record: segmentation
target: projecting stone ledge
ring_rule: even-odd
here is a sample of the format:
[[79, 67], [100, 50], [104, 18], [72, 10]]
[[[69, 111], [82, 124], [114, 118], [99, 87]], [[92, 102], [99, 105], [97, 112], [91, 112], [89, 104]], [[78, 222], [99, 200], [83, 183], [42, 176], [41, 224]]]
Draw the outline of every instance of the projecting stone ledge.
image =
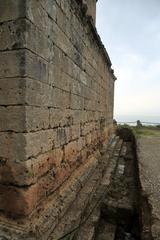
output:
[[[137, 149], [139, 169], [139, 176], [142, 189], [142, 205], [143, 203], [142, 210], [142, 221], [144, 225], [143, 227], [143, 231], [142, 233], [144, 238], [142, 239], [150, 239], [159, 240], [160, 238], [160, 137], [150, 136], [141, 136], [141, 137], [137, 139]], [[152, 238], [147, 238], [145, 237], [149, 234], [147, 233], [150, 232], [152, 236], [149, 236]], [[148, 214], [148, 210], [150, 210], [150, 214]]]

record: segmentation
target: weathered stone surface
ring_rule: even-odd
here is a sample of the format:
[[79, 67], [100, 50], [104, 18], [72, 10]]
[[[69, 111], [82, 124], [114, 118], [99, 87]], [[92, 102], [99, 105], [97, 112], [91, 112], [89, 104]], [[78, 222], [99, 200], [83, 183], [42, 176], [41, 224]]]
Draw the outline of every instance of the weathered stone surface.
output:
[[25, 1], [19, 0], [16, 1], [12, 0], [7, 0], [5, 1], [1, 0], [0, 3], [0, 22], [2, 22], [16, 19], [22, 17], [26, 16], [25, 15]]
[[10, 131], [20, 132], [24, 131], [25, 127], [25, 107], [23, 106], [11, 106], [7, 107], [0, 107], [0, 130], [1, 132]]
[[72, 141], [74, 142], [71, 142], [67, 145], [66, 145], [64, 149], [65, 159], [68, 163], [69, 162], [70, 165], [74, 164], [74, 163], [77, 159], [77, 155], [79, 151], [79, 149], [78, 142], [76, 141]]
[[48, 129], [49, 127], [49, 111], [47, 108], [43, 108], [28, 106], [27, 107], [23, 106], [11, 106], [7, 107], [0, 107], [0, 131], [6, 131], [23, 132], [34, 131]]
[[54, 95], [53, 99], [54, 103], [53, 101], [53, 106], [57, 108], [64, 109], [69, 109], [70, 105], [70, 94], [67, 92], [58, 88], [54, 87], [53, 90], [53, 97]]
[[15, 218], [20, 216], [24, 216], [29, 214], [36, 206], [37, 202], [37, 187], [36, 185], [29, 188], [28, 189], [18, 188], [12, 186], [2, 185], [1, 183], [0, 188], [0, 197], [1, 195], [0, 202], [0, 210], [9, 215]]
[[[82, 191], [82, 204], [84, 207], [92, 190], [99, 184], [100, 175], [85, 187], [86, 183], [98, 164], [99, 157], [98, 150], [100, 146], [106, 145], [111, 134], [113, 111], [114, 76], [110, 69], [111, 64], [95, 29], [85, 13], [83, 2], [76, 1], [54, 0], [28, 0], [6, 1], [0, 0], [0, 111], [0, 216], [9, 226], [16, 225], [13, 229], [5, 225], [6, 231], [2, 228], [3, 235], [10, 239], [48, 239], [49, 235], [60, 222], [63, 216], [67, 219], [67, 211], [72, 205], [76, 206], [76, 199], [81, 188], [87, 189], [87, 193]], [[72, 217], [78, 218], [84, 210], [79, 206], [79, 212]], [[88, 5], [93, 15], [93, 5]], [[12, 217], [16, 218], [13, 224]]]
[[96, 0], [87, 0], [87, 6], [88, 10], [87, 8], [87, 14], [92, 17], [93, 22], [95, 25], [96, 17]]
[[11, 21], [2, 23], [0, 26], [0, 30], [1, 34], [0, 35], [0, 39], [1, 43], [0, 50], [10, 50], [18, 48], [21, 48], [26, 46], [25, 34], [26, 26], [26, 21], [21, 19], [19, 20]]
[[26, 107], [25, 108], [25, 128], [24, 130], [28, 132], [31, 131], [35, 131], [48, 129], [49, 127], [49, 110], [48, 108], [36, 107], [32, 106], [28, 106]]
[[1, 52], [0, 55], [0, 63], [1, 61], [0, 68], [0, 78], [23, 76], [24, 76], [25, 72], [25, 51], [23, 50], [19, 51], [15, 50], [16, 51], [11, 51]]
[[61, 109], [51, 108], [49, 109], [50, 123], [49, 121], [51, 128], [59, 127], [70, 126], [73, 124], [73, 118], [72, 114], [73, 114], [70, 109], [65, 109], [63, 112]]
[[30, 185], [34, 183], [41, 177], [51, 170], [52, 170], [55, 176], [58, 172], [58, 174], [62, 171], [63, 167], [63, 166], [62, 162], [64, 153], [62, 148], [58, 148], [43, 154], [36, 158], [32, 158], [26, 161], [21, 163], [17, 162], [11, 162], [1, 159], [0, 170], [0, 181], [3, 185], [4, 184], [14, 183], [14, 185], [21, 186], [25, 186]]
[[43, 107], [52, 107], [54, 106], [53, 91], [53, 87], [40, 81], [36, 81], [35, 79], [26, 78], [25, 83], [25, 89], [24, 100], [26, 105], [36, 106]]
[[0, 133], [0, 156], [1, 158], [7, 160], [5, 161], [17, 162], [24, 161], [32, 157], [34, 157], [40, 154], [42, 154], [53, 149], [54, 147], [54, 140], [55, 142], [54, 136], [54, 132], [51, 128], [50, 130], [44, 130], [36, 132], [24, 133], [1, 132]]
[[49, 130], [45, 130], [36, 132], [27, 133], [23, 135], [26, 143], [25, 146], [25, 154], [26, 152], [25, 159], [26, 159], [37, 156], [38, 155], [44, 153], [53, 149], [54, 147], [54, 134], [53, 136], [54, 131], [51, 129], [47, 129]]
[[80, 127], [77, 123], [77, 125], [72, 125], [70, 128], [70, 133], [72, 141], [73, 140], [81, 138], [80, 137]]
[[30, 78], [35, 79], [35, 80], [45, 82], [43, 83], [49, 84], [48, 79], [48, 62], [44, 59], [38, 55], [30, 51], [26, 50], [25, 53], [25, 75]]
[[71, 137], [70, 136], [70, 131], [69, 127], [64, 127], [66, 128], [57, 128], [55, 132], [54, 145], [56, 147], [64, 146], [64, 145], [69, 143]]
[[8, 79], [2, 78], [4, 79], [0, 79], [0, 105], [6, 106], [9, 105], [18, 105], [24, 103], [24, 99], [25, 83], [25, 79], [21, 78], [10, 78], [12, 79], [6, 78]]
[[70, 102], [71, 106], [70, 106], [72, 110], [84, 110], [84, 98], [80, 97], [82, 96], [71, 94], [71, 104]]
[[0, 132], [0, 155], [1, 161], [2, 163], [7, 161], [16, 162], [22, 161], [26, 158], [25, 153], [25, 143], [26, 143], [25, 139], [24, 134], [20, 133], [4, 132]]

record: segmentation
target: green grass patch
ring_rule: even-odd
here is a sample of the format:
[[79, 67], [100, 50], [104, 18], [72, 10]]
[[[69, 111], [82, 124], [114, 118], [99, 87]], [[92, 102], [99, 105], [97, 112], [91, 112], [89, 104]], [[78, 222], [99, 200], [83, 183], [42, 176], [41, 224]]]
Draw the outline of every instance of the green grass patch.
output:
[[131, 128], [133, 132], [136, 136], [151, 136], [160, 137], [160, 129], [158, 129], [155, 127], [145, 126], [140, 128], [136, 127], [131, 127]]
[[127, 128], [131, 130], [133, 131], [131, 132], [133, 132], [135, 136], [151, 136], [160, 137], [160, 127], [158, 126], [141, 126], [143, 127], [132, 126], [125, 124], [123, 125], [118, 125], [118, 128]]

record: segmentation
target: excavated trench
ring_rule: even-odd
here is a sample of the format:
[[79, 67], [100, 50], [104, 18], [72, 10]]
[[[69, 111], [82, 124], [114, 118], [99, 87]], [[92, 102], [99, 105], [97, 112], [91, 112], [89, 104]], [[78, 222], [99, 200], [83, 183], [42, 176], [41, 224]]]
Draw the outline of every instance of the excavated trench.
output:
[[118, 134], [123, 141], [117, 164], [115, 169], [112, 175], [111, 183], [107, 191], [105, 199], [102, 204], [100, 221], [97, 228], [95, 240], [100, 240], [152, 240], [149, 229], [144, 237], [142, 233], [144, 228], [143, 224], [142, 215], [147, 215], [147, 226], [146, 226], [148, 230], [150, 227], [149, 221], [150, 221], [150, 211], [148, 207], [144, 208], [144, 203], [146, 207], [146, 199], [144, 200], [142, 196], [140, 184], [139, 179], [138, 166], [136, 152], [136, 146], [134, 137], [130, 130], [126, 129], [118, 130]]

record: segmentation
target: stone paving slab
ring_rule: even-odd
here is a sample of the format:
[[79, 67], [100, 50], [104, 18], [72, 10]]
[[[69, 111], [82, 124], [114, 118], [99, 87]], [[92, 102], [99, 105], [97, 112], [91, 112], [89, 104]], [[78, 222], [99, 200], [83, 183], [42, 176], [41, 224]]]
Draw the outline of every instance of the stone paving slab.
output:
[[137, 139], [137, 152], [138, 156], [139, 174], [142, 190], [143, 194], [147, 197], [149, 205], [151, 206], [151, 230], [153, 238], [154, 239], [159, 240], [160, 238], [160, 137], [150, 136], [142, 136]]

